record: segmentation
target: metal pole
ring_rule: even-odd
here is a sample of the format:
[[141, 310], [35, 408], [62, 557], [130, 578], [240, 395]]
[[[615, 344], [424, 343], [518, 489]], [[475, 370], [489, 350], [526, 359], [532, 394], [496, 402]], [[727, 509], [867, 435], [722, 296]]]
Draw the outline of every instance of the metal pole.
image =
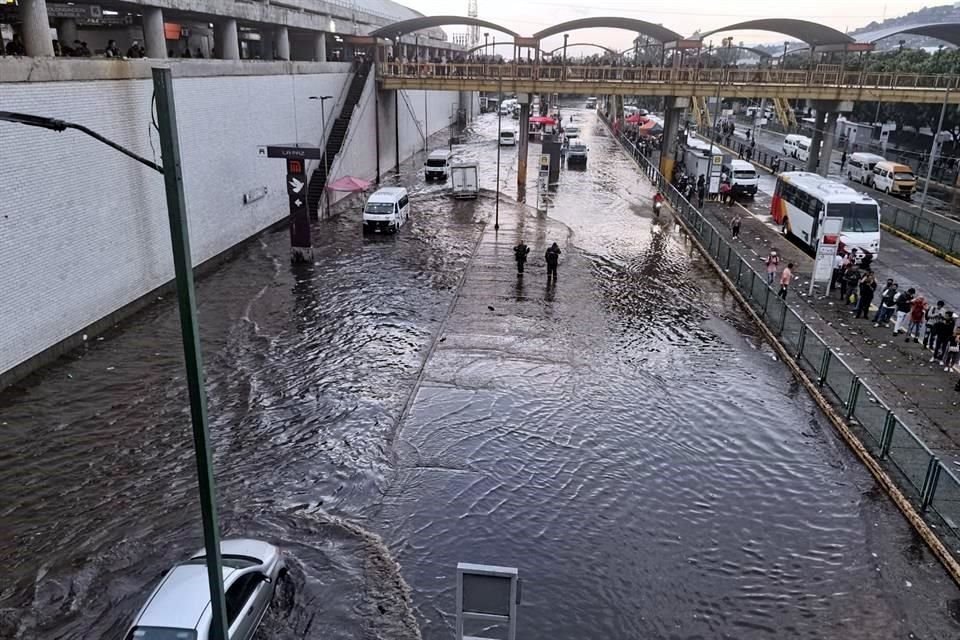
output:
[[380, 159], [380, 151], [381, 147], [380, 142], [379, 106], [379, 86], [374, 82], [375, 114], [375, 136], [376, 158], [376, 173], [375, 184], [380, 185], [381, 166]]
[[228, 631], [224, 592], [219, 529], [216, 507], [216, 493], [207, 417], [202, 358], [199, 337], [189, 239], [171, 72], [169, 68], [154, 68], [152, 72], [157, 106], [157, 115], [161, 152], [165, 168], [164, 176], [180, 317], [199, 489], [207, 572], [212, 608], [211, 639], [226, 640]]
[[[719, 73], [716, 97], [716, 102], [714, 111], [713, 128], [713, 133], [712, 140], [715, 145], [717, 142], [718, 129], [720, 106], [721, 103], [720, 96], [724, 69], [722, 65], [719, 70]], [[713, 149], [711, 149], [711, 158], [713, 154]], [[712, 161], [711, 163], [711, 175], [712, 173]], [[710, 48], [712, 49], [712, 44], [710, 44]]]
[[563, 61], [562, 76], [563, 80], [566, 80], [567, 74], [567, 54], [568, 34], [564, 34], [563, 57]]
[[395, 103], [395, 163], [395, 172], [398, 176], [401, 170], [400, 163], [399, 119], [400, 115], [399, 108], [399, 89], [394, 91]]
[[495, 209], [495, 230], [499, 230], [499, 212], [500, 192], [501, 186], [500, 179], [501, 157], [501, 150], [500, 137], [502, 129], [502, 112], [501, 105], [503, 100], [502, 77], [502, 69], [498, 65], [499, 86], [498, 115], [497, 161], [496, 184]]
[[424, 94], [424, 130], [423, 134], [424, 138], [424, 152], [427, 152], [428, 148], [428, 93], [425, 89]]
[[321, 106], [321, 115], [322, 137], [324, 144], [324, 151], [323, 156], [325, 181], [323, 187], [323, 191], [321, 195], [324, 199], [326, 216], [330, 218], [329, 199], [326, 189], [326, 184], [329, 180], [328, 155], [327, 151], [328, 147], [327, 143], [328, 139], [325, 124], [325, 100], [331, 96], [324, 96], [320, 98]]
[[931, 179], [937, 146], [938, 138], [942, 128], [944, 120], [950, 92], [949, 85], [946, 90], [937, 128], [936, 132], [933, 138], [928, 164], [928, 168], [920, 203], [920, 216], [923, 214], [927, 197], [929, 183]]

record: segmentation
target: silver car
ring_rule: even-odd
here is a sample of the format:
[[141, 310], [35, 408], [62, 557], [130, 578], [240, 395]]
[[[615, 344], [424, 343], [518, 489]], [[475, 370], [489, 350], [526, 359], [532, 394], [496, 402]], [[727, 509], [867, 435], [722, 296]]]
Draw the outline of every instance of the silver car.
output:
[[[209, 640], [211, 631], [212, 615], [204, 550], [200, 550], [187, 561], [179, 564], [166, 573], [134, 620], [125, 640]], [[249, 539], [233, 539], [220, 541], [230, 640], [249, 640], [254, 634], [271, 602], [277, 582], [286, 569], [279, 548], [266, 542]]]

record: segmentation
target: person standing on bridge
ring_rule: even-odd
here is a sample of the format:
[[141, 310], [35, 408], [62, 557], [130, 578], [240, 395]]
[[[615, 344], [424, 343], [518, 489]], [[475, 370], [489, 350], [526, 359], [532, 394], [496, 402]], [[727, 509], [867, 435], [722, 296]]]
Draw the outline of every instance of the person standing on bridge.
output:
[[863, 318], [868, 320], [870, 307], [876, 291], [877, 285], [875, 277], [873, 273], [869, 271], [861, 278], [859, 285], [859, 295], [855, 315], [855, 319]]
[[928, 306], [923, 296], [919, 295], [912, 301], [909, 316], [909, 322], [907, 331], [906, 342], [910, 342], [913, 334], [913, 342], [918, 343], [922, 327], [923, 327], [925, 316]]
[[895, 301], [896, 307], [896, 321], [893, 330], [893, 335], [898, 335], [903, 331], [906, 326], [907, 317], [911, 309], [913, 299], [916, 293], [915, 288], [909, 288], [907, 291], [899, 293]]
[[516, 259], [518, 275], [522, 276], [524, 272], [524, 268], [530, 249], [521, 238], [518, 245], [514, 246], [515, 261]]
[[704, 205], [704, 201], [706, 189], [705, 182], [705, 177], [702, 173], [698, 178], [697, 185], [697, 194], [698, 208], [702, 209]]
[[889, 326], [889, 320], [896, 308], [896, 297], [898, 293], [898, 284], [889, 278], [886, 285], [881, 294], [881, 301], [873, 320], [874, 327], [878, 328], [882, 325]]
[[547, 267], [547, 272], [548, 282], [552, 279], [556, 282], [557, 276], [557, 268], [561, 251], [557, 243], [555, 242], [545, 251], [545, 259]]
[[841, 156], [840, 167], [841, 173], [842, 173], [845, 167], [847, 160], [847, 154], [845, 150], [843, 150]]

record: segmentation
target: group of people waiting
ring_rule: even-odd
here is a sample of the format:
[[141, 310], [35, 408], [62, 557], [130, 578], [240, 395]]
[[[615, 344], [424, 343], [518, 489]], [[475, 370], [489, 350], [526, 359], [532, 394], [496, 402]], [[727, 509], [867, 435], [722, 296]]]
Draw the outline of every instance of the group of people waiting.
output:
[[875, 328], [891, 328], [894, 336], [905, 335], [905, 342], [921, 343], [932, 351], [929, 363], [939, 363], [946, 372], [951, 371], [960, 359], [960, 329], [957, 312], [946, 308], [945, 302], [941, 300], [932, 305], [913, 286], [903, 290], [895, 280], [889, 278], [881, 288], [871, 267], [871, 253], [865, 253], [858, 265], [851, 252], [836, 256], [830, 288], [831, 292], [839, 289], [841, 301], [854, 307], [853, 315], [857, 319], [870, 320], [870, 308], [879, 289], [880, 300], [872, 319]]

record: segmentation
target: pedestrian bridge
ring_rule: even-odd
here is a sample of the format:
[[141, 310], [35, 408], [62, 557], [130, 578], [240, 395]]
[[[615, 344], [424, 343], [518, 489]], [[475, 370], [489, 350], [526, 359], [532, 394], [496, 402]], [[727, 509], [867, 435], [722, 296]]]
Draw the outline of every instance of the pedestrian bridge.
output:
[[528, 63], [493, 64], [471, 63], [444, 64], [391, 62], [377, 64], [377, 77], [384, 90], [435, 90], [598, 95], [693, 96], [720, 95], [725, 98], [745, 98], [758, 97], [819, 100], [942, 103], [960, 104], [960, 76], [837, 70], [721, 69], [668, 67], [556, 65], [532, 61]]

